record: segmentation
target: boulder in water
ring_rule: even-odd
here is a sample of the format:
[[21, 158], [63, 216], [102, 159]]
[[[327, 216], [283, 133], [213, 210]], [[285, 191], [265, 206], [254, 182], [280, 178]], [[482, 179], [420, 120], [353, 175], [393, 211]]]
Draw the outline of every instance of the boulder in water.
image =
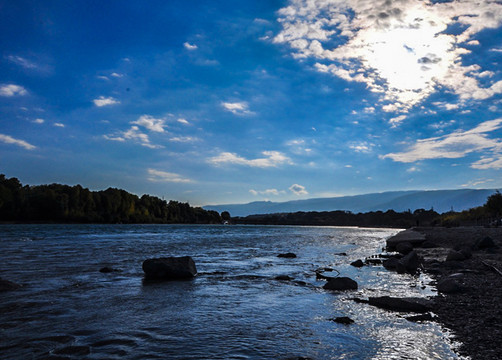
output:
[[184, 256], [182, 257], [168, 257], [148, 259], [144, 261], [142, 267], [145, 274], [145, 279], [150, 280], [186, 280], [195, 277], [197, 273], [195, 263], [190, 256]]
[[335, 277], [337, 278], [332, 278], [322, 287], [326, 290], [344, 291], [347, 290], [357, 290], [358, 286], [357, 282], [347, 277]]

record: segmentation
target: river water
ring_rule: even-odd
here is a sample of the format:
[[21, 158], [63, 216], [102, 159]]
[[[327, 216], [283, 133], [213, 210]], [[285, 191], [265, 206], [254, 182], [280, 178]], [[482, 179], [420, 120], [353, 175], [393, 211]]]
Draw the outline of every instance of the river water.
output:
[[[317, 359], [455, 359], [447, 333], [434, 323], [412, 323], [397, 314], [354, 302], [349, 298], [386, 295], [403, 296], [426, 296], [434, 294], [426, 279], [392, 273], [379, 266], [351, 267], [350, 262], [380, 252], [386, 239], [399, 231], [394, 229], [371, 229], [324, 227], [140, 225], [0, 225], [0, 277], [24, 285], [20, 290], [0, 293], [0, 358], [5, 359], [283, 359], [298, 357]], [[142, 261], [148, 258], [185, 255], [194, 257], [199, 274], [194, 280], [179, 282], [143, 283]], [[359, 282], [359, 290], [339, 293], [322, 290], [323, 281], [316, 279], [314, 270], [321, 267], [330, 267]], [[345, 326], [329, 320], [339, 316], [350, 316], [356, 323]], [[278, 258], [277, 253], [294, 252], [298, 257], [293, 259]], [[108, 273], [98, 272], [105, 265], [120, 271]], [[293, 281], [274, 280], [277, 275], [289, 275]]]

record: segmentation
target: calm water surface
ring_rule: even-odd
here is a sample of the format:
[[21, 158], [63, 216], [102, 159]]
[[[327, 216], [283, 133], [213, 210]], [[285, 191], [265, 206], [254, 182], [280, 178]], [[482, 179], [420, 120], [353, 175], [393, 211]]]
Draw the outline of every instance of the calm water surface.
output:
[[[5, 359], [120, 359], [284, 359], [301, 356], [317, 359], [455, 359], [445, 334], [436, 324], [408, 322], [397, 314], [353, 302], [348, 298], [385, 295], [406, 296], [427, 296], [433, 293], [424, 279], [387, 272], [382, 267], [368, 266], [358, 269], [348, 265], [351, 261], [380, 252], [385, 240], [398, 230], [321, 227], [133, 225], [1, 225], [0, 230], [0, 277], [23, 284], [22, 290], [0, 293], [0, 358]], [[151, 257], [192, 255], [200, 274], [192, 281], [143, 284], [142, 261]], [[346, 293], [330, 293], [322, 289], [323, 281], [316, 280], [314, 270], [320, 267], [332, 267], [359, 282], [359, 290]], [[329, 319], [347, 315], [356, 321], [350, 326], [334, 323]], [[299, 256], [294, 259], [277, 258], [277, 253], [294, 252]], [[98, 272], [104, 265], [121, 271], [105, 274]], [[294, 281], [274, 280], [277, 275], [290, 275]]]

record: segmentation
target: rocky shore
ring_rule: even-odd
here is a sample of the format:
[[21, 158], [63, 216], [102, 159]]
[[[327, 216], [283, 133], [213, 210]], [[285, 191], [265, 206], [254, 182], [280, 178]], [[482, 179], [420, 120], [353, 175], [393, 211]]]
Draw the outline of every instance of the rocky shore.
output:
[[502, 336], [502, 228], [463, 227], [453, 228], [415, 228], [398, 234], [402, 240], [389, 238], [391, 247], [410, 239], [414, 250], [421, 260], [422, 270], [431, 275], [437, 281], [438, 296], [434, 298], [433, 312], [438, 316], [434, 319], [451, 330], [456, 340], [461, 343], [457, 350], [460, 355], [468, 356], [472, 359], [502, 359], [502, 347], [500, 343]]

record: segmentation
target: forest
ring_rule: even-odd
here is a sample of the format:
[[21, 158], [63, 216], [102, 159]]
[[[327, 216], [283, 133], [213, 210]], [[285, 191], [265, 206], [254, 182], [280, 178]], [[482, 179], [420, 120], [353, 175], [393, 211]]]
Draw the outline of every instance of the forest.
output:
[[17, 178], [6, 178], [4, 174], [0, 174], [0, 222], [38, 222], [61, 223], [143, 223], [178, 224], [218, 224], [223, 221], [220, 215], [215, 211], [208, 211], [198, 207], [192, 207], [188, 204], [175, 201], [166, 201], [150, 195], [137, 196], [121, 189], [111, 188], [101, 191], [92, 191], [79, 185], [72, 186], [57, 184], [30, 186], [23, 186]]

